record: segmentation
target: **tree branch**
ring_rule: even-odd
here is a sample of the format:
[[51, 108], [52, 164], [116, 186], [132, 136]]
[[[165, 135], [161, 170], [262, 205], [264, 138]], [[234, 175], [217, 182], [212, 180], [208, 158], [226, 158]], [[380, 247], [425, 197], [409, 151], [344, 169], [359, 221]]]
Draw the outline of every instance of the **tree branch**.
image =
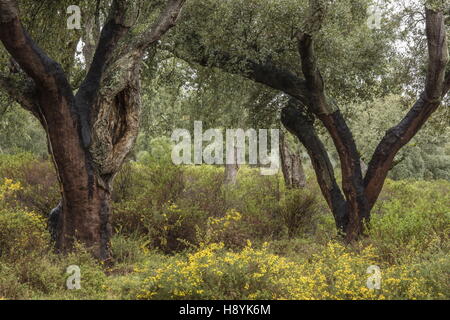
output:
[[88, 71], [89, 71], [91, 63], [93, 59], [98, 41], [100, 37], [100, 6], [101, 0], [96, 0], [95, 12], [86, 19], [85, 18], [84, 27], [82, 30], [82, 40], [84, 44], [83, 49], [84, 62]]
[[140, 50], [144, 50], [158, 40], [173, 27], [174, 27], [179, 16], [182, 8], [186, 0], [168, 0], [166, 6], [161, 13], [156, 21], [148, 31], [143, 34], [134, 45], [134, 49]]
[[104, 75], [106, 69], [114, 55], [114, 51], [120, 40], [128, 31], [132, 27], [132, 22], [130, 18], [130, 9], [128, 8], [129, 4], [127, 0], [114, 0], [111, 6], [110, 13], [106, 23], [102, 29], [101, 33], [93, 59], [85, 79], [80, 86], [76, 97], [78, 105], [82, 114], [89, 113], [100, 87], [101, 81]]
[[404, 118], [394, 127], [388, 130], [376, 149], [369, 164], [368, 170], [364, 180], [366, 197], [367, 197], [370, 209], [373, 206], [381, 191], [385, 179], [391, 167], [395, 156], [400, 149], [411, 140], [429, 118], [437, 109], [441, 103], [441, 99], [445, 96], [449, 89], [450, 85], [450, 75], [445, 76], [445, 71], [448, 60], [448, 51], [445, 26], [443, 13], [426, 9], [426, 32], [427, 36], [429, 60], [425, 88], [419, 98]]
[[195, 35], [191, 35], [190, 44], [198, 49], [194, 52], [189, 52], [185, 51], [186, 47], [181, 49], [168, 47], [166, 49], [171, 52], [177, 57], [190, 63], [194, 63], [206, 67], [213, 67], [218, 68], [228, 73], [242, 76], [246, 78], [269, 87], [283, 92], [297, 99], [305, 106], [308, 104], [306, 82], [291, 71], [281, 68], [269, 62], [258, 62], [243, 56], [239, 56], [218, 50], [208, 50], [202, 45]]
[[18, 15], [18, 10], [14, 0], [0, 0], [0, 39], [9, 53], [25, 72], [29, 76], [34, 80], [38, 88], [48, 91], [56, 91], [60, 83], [65, 82], [65, 86], [68, 84], [63, 71], [59, 64], [50, 58], [37, 46], [24, 29]]
[[[116, 93], [120, 92], [126, 85], [127, 77], [125, 74], [139, 70], [139, 65], [145, 55], [150, 53], [147, 49], [156, 43], [166, 33], [175, 25], [182, 8], [186, 0], [167, 0], [167, 3], [165, 7], [161, 12], [155, 23], [145, 32], [141, 35], [132, 35], [128, 38], [124, 38], [120, 46], [112, 59], [109, 70], [109, 74], [104, 77], [105, 82], [109, 82], [113, 76], [116, 84]], [[127, 65], [124, 69], [123, 65]], [[121, 74], [117, 74], [118, 70]], [[133, 31], [128, 32], [133, 34]]]

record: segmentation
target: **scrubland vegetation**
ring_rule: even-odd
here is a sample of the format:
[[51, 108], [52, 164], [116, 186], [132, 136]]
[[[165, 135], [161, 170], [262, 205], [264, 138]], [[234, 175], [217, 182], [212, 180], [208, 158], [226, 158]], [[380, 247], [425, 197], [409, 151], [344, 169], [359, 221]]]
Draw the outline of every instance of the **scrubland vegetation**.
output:
[[[223, 186], [223, 168], [211, 166], [174, 166], [163, 152], [159, 155], [145, 155], [138, 161], [130, 162], [125, 165], [115, 182], [112, 249], [112, 260], [98, 263], [80, 244], [72, 254], [58, 255], [53, 252], [47, 227], [47, 216], [60, 194], [51, 162], [37, 159], [29, 154], [1, 155], [0, 176], [4, 177], [0, 184], [0, 296], [4, 299], [450, 299], [450, 265], [449, 246], [450, 214], [448, 205], [450, 200], [450, 181], [387, 181], [363, 240], [346, 246], [337, 235], [333, 218], [320, 194], [312, 172], [307, 171], [308, 183], [305, 189], [285, 189], [282, 176], [261, 176], [258, 169], [244, 168], [240, 171], [237, 185]], [[66, 267], [77, 264], [81, 269], [81, 290], [66, 290]], [[372, 265], [380, 266], [382, 278], [380, 290], [367, 289], [367, 268]]]

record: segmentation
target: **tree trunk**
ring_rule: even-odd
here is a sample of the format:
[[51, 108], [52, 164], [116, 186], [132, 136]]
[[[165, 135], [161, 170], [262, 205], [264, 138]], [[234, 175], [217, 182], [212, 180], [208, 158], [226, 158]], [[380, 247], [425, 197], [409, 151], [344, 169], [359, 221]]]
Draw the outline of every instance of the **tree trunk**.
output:
[[[74, 184], [79, 184], [80, 189], [78, 192], [70, 193], [63, 191], [63, 197], [61, 213], [58, 219], [56, 234], [56, 246], [59, 251], [64, 252], [70, 251], [73, 247], [75, 241], [79, 241], [96, 257], [102, 260], [107, 260], [110, 256], [109, 240], [111, 235], [111, 229], [109, 220], [111, 209], [111, 195], [110, 190], [105, 190], [96, 183], [91, 186], [92, 190], [85, 190], [83, 184], [83, 178]], [[94, 181], [99, 178], [94, 177]]]
[[297, 100], [291, 99], [287, 107], [283, 108], [281, 115], [281, 121], [285, 128], [297, 137], [306, 149], [310, 157], [312, 165], [315, 171], [318, 184], [323, 195], [334, 217], [337, 229], [343, 234], [346, 230], [348, 222], [348, 206], [344, 197], [338, 185], [334, 174], [334, 170], [327, 152], [314, 127], [314, 118], [308, 117], [298, 109]]
[[225, 173], [224, 184], [229, 185], [235, 185], [237, 181], [237, 178], [240, 167], [239, 163], [238, 165], [237, 152], [238, 150], [236, 146], [234, 146], [234, 163], [230, 164], [225, 164]]
[[295, 188], [293, 189], [304, 188], [306, 185], [306, 178], [303, 167], [301, 159], [301, 155], [290, 150], [287, 144], [284, 133], [280, 132], [281, 143], [280, 144], [280, 153], [282, 170], [285, 184], [288, 188]]
[[[59, 119], [41, 118], [43, 123], [54, 123], [59, 120], [59, 126], [46, 126], [50, 150], [55, 164], [60, 183], [62, 198], [60, 205], [51, 212], [49, 225], [58, 250], [62, 252], [70, 251], [77, 240], [84, 245], [98, 258], [104, 260], [109, 258], [109, 240], [111, 233], [110, 222], [112, 183], [124, 160], [130, 151], [138, 134], [138, 121], [140, 109], [139, 88], [139, 81], [134, 79], [134, 86], [130, 86], [112, 98], [102, 98], [93, 110], [97, 110], [89, 122], [94, 124], [88, 129], [83, 128], [82, 118], [89, 116], [84, 114], [80, 106], [80, 99], [74, 99], [74, 108], [60, 107]], [[87, 146], [84, 140], [88, 137], [91, 143]], [[83, 130], [89, 131], [82, 134]]]

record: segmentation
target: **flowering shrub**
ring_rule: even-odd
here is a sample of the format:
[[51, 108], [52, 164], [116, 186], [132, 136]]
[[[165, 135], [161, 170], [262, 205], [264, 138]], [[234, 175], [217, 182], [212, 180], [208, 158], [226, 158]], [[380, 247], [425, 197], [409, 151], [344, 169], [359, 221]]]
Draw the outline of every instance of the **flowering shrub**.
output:
[[322, 251], [313, 255], [311, 261], [295, 262], [287, 258], [270, 253], [266, 244], [260, 249], [253, 248], [250, 243], [240, 252], [227, 251], [221, 242], [202, 247], [198, 251], [188, 254], [186, 258], [179, 258], [153, 271], [150, 276], [146, 276], [136, 297], [140, 299], [293, 299], [425, 299], [432, 297], [449, 297], [444, 286], [437, 291], [426, 284], [426, 277], [417, 273], [413, 265], [395, 266], [381, 268], [381, 286], [380, 290], [368, 288], [367, 283], [369, 275], [367, 271], [369, 266], [377, 265], [377, 259], [374, 248], [369, 246], [360, 250], [353, 250], [335, 242], [330, 242]]
[[2, 185], [0, 185], [0, 201], [4, 201], [6, 198], [15, 196], [16, 191], [22, 190], [22, 188], [20, 182], [18, 182], [14, 183], [12, 179], [4, 178], [4, 181]]
[[20, 189], [15, 190], [13, 202], [8, 196], [1, 201], [11, 206], [18, 206], [45, 216], [49, 214], [51, 210], [55, 207], [61, 198], [60, 191], [55, 172], [52, 162], [35, 159], [31, 154], [24, 153], [15, 155], [0, 155], [0, 177], [5, 177], [0, 179], [4, 179], [8, 178], [16, 183], [20, 183]]
[[[186, 259], [176, 260], [162, 268], [155, 270], [154, 274], [148, 277], [143, 281], [141, 290], [136, 297], [140, 299], [268, 299], [282, 299], [295, 298], [298, 294], [303, 298], [312, 298], [311, 292], [317, 289], [314, 282], [301, 275], [295, 263], [291, 262], [284, 258], [269, 253], [266, 248], [259, 250], [252, 248], [250, 244], [241, 251], [237, 253], [225, 250], [224, 245], [220, 244], [211, 244], [202, 248], [198, 251], [188, 255]], [[297, 291], [296, 285], [301, 285]]]
[[48, 247], [49, 243], [49, 235], [46, 229], [46, 222], [40, 215], [30, 212], [22, 210], [0, 209], [0, 250], [2, 256], [6, 256], [10, 258], [14, 258], [21, 255], [26, 255], [35, 250], [39, 251]]

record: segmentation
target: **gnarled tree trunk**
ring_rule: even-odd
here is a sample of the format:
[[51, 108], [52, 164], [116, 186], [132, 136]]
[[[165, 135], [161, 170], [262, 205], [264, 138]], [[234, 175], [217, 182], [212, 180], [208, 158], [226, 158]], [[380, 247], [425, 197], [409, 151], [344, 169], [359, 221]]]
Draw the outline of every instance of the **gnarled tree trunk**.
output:
[[[55, 165], [61, 188], [62, 201], [51, 213], [50, 220], [57, 249], [63, 253], [72, 249], [76, 241], [81, 242], [99, 259], [109, 259], [111, 196], [113, 179], [133, 146], [138, 133], [140, 109], [140, 68], [147, 49], [154, 44], [174, 25], [185, 0], [168, 0], [157, 21], [147, 30], [137, 24], [136, 8], [131, 1], [123, 0], [114, 0], [111, 5], [109, 17], [103, 27], [90, 61], [85, 61], [89, 68], [86, 77], [75, 94], [61, 66], [46, 55], [33, 41], [22, 27], [15, 2], [11, 0], [1, 0], [0, 5], [0, 40], [28, 78], [26, 83], [19, 87], [12, 79], [0, 78], [0, 85], [18, 102], [37, 117], [47, 132], [49, 149]], [[141, 32], [128, 32], [134, 27], [138, 28]]]
[[90, 145], [84, 145], [83, 134], [77, 129], [82, 127], [81, 119], [90, 115], [81, 113], [81, 109], [76, 98], [75, 107], [66, 111], [66, 118], [60, 120], [65, 122], [61, 129], [67, 129], [72, 123], [74, 127], [72, 132], [64, 134], [53, 126], [47, 126], [47, 130], [51, 152], [54, 160], [61, 186], [62, 200], [56, 211], [51, 214], [52, 224], [56, 229], [52, 231], [58, 250], [67, 251], [72, 248], [74, 241], [79, 241], [92, 250], [95, 256], [106, 260], [109, 256], [109, 240], [111, 233], [110, 222], [112, 182], [133, 145], [138, 134], [138, 126], [140, 110], [139, 74], [132, 73], [132, 79], [127, 80], [127, 87], [115, 96], [111, 97], [101, 97], [92, 110], [96, 110], [89, 122], [93, 124], [89, 128]]

